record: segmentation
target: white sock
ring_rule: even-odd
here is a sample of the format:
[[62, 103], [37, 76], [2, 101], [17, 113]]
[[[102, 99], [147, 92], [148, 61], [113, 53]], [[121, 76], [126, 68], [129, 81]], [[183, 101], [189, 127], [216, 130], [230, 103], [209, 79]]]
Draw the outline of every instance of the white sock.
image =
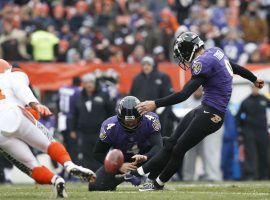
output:
[[165, 183], [161, 181], [159, 177], [156, 179], [156, 183], [157, 181], [158, 185], [163, 186], [165, 185]]
[[12, 169], [8, 168], [4, 168], [3, 172], [4, 171], [5, 178], [6, 180], [10, 180], [11, 182], [12, 178], [12, 171], [13, 167]]
[[142, 167], [139, 167], [137, 170], [138, 174], [142, 175], [140, 176], [145, 176], [146, 175]]
[[58, 177], [58, 175], [54, 175], [51, 180], [51, 182], [53, 185]]
[[67, 161], [64, 163], [64, 167], [66, 167], [70, 165], [76, 165], [71, 161]]

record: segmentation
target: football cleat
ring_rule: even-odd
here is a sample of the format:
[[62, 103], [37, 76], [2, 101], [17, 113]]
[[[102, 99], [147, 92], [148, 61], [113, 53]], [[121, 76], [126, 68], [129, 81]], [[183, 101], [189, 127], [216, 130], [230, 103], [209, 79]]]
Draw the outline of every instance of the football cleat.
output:
[[137, 177], [129, 173], [125, 174], [119, 174], [115, 175], [115, 178], [120, 181], [130, 182], [131, 184], [135, 186], [139, 186], [141, 183], [141, 178], [139, 177]]
[[68, 196], [66, 191], [65, 182], [63, 178], [59, 177], [57, 177], [54, 184], [54, 188], [56, 196], [56, 198], [67, 198]]
[[90, 182], [94, 182], [96, 179], [96, 175], [92, 170], [85, 168], [81, 166], [74, 165], [70, 165], [66, 167], [66, 171], [71, 175], [79, 178], [84, 181]]
[[154, 182], [145, 182], [147, 183], [143, 184], [144, 185], [140, 188], [139, 189], [140, 192], [151, 191], [163, 190], [164, 186], [161, 186]]

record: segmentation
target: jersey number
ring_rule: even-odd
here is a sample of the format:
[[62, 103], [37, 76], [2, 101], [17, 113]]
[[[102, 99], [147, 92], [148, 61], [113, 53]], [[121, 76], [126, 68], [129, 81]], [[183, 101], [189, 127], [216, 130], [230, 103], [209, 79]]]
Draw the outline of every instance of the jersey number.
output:
[[231, 76], [233, 76], [233, 72], [230, 62], [226, 59], [224, 59], [225, 64], [226, 68]]
[[107, 126], [107, 130], [109, 130], [114, 126], [116, 125], [113, 123], [109, 123]]
[[3, 96], [1, 89], [0, 92], [0, 100], [2, 100], [6, 98], [4, 94]]
[[145, 115], [145, 117], [151, 121], [155, 119], [153, 116], [149, 115]]

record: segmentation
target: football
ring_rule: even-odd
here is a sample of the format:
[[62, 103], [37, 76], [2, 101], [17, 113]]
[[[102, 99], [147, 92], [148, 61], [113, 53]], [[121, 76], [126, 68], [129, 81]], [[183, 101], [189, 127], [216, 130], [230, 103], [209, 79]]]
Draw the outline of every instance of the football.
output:
[[109, 173], [115, 173], [119, 170], [122, 165], [124, 161], [124, 157], [122, 151], [118, 149], [114, 149], [110, 151], [109, 151], [106, 156], [104, 162], [105, 171]]

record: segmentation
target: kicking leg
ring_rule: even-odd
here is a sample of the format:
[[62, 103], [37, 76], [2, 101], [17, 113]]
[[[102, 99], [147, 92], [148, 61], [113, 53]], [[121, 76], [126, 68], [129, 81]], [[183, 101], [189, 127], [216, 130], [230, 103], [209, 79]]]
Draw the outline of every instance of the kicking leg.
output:
[[203, 110], [199, 110], [195, 117], [191, 122], [189, 126], [184, 132], [181, 137], [177, 140], [177, 144], [174, 147], [169, 161], [164, 169], [160, 175], [156, 180], [156, 183], [161, 186], [170, 179], [180, 166], [182, 164], [183, 158], [186, 152], [197, 144], [204, 138], [208, 135], [214, 132], [220, 128], [222, 124], [222, 118], [220, 118], [220, 121], [216, 122], [213, 121], [213, 114], [209, 113], [206, 114], [201, 111]]
[[171, 153], [175, 144], [177, 140], [183, 133], [188, 126], [193, 117], [196, 110], [195, 108], [194, 110], [190, 111], [182, 120], [176, 129], [174, 133], [170, 138], [165, 140], [164, 143], [164, 147], [154, 156], [142, 166], [137, 169], [136, 171], [133, 171], [130, 173], [136, 176], [143, 176], [151, 172], [149, 178], [151, 179], [155, 179], [160, 173], [166, 165], [169, 160], [171, 156]]

